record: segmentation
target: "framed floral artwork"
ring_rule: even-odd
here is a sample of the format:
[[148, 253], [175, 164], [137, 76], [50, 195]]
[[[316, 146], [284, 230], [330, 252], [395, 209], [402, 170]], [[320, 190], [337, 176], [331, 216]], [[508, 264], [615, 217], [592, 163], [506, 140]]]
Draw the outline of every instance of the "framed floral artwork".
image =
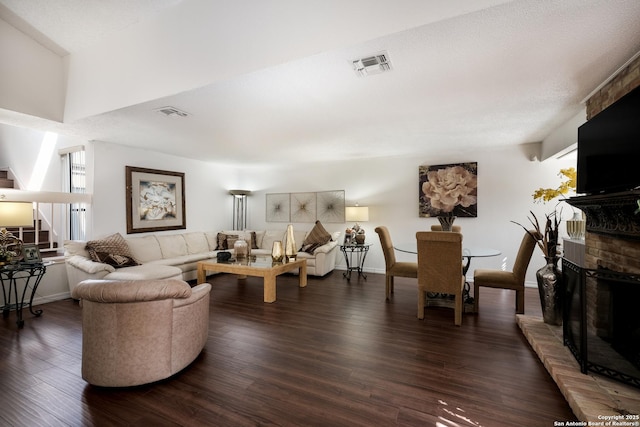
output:
[[184, 173], [126, 166], [126, 200], [127, 222], [127, 234], [135, 233], [182, 229], [186, 229], [185, 196], [185, 186]]
[[419, 217], [425, 217], [454, 216], [459, 217], [477, 217], [477, 162], [462, 163], [428, 166], [419, 166]]

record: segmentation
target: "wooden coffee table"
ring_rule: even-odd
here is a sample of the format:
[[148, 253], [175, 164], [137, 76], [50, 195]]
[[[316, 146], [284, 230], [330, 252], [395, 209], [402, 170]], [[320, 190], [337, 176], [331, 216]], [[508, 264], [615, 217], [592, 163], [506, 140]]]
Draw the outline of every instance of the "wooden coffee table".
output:
[[264, 281], [264, 302], [269, 303], [275, 302], [276, 298], [276, 277], [282, 274], [299, 268], [299, 287], [307, 287], [307, 268], [305, 259], [299, 259], [279, 264], [274, 264], [270, 257], [257, 257], [249, 261], [240, 262], [236, 261], [231, 261], [219, 262], [215, 259], [197, 262], [197, 283], [200, 284], [206, 281], [207, 272], [221, 272], [234, 274], [238, 275], [238, 279], [246, 278], [246, 276], [263, 277]]

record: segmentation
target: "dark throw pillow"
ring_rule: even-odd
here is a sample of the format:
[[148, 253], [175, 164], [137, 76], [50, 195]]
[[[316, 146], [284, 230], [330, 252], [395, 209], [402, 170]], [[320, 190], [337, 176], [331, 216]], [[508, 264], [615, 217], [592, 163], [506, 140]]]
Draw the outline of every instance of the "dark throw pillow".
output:
[[302, 251], [312, 254], [317, 248], [327, 243], [331, 240], [331, 235], [323, 226], [319, 220], [316, 222], [314, 227], [309, 233], [304, 240], [302, 245], [301, 250]]
[[217, 238], [217, 250], [224, 250], [233, 249], [234, 244], [236, 240], [240, 237], [238, 235], [234, 235], [222, 233], [218, 233]]
[[119, 233], [117, 233], [102, 239], [90, 241], [87, 244], [86, 248], [89, 253], [90, 257], [93, 261], [104, 263], [114, 266], [116, 268], [139, 265], [133, 257], [126, 241]]

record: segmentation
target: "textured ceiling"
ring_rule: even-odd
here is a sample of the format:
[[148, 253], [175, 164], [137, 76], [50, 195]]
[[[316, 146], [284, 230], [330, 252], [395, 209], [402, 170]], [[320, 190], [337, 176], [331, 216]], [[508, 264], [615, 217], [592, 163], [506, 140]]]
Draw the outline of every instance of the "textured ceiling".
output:
[[[407, 19], [405, 28], [352, 44], [272, 63], [175, 93], [168, 91], [143, 102], [121, 101], [117, 109], [88, 114], [66, 124], [43, 124], [32, 118], [21, 118], [32, 126], [49, 127], [90, 139], [146, 148], [203, 160], [261, 164], [294, 161], [327, 161], [352, 158], [409, 155], [424, 157], [448, 152], [456, 159], [472, 146], [490, 148], [542, 141], [555, 129], [580, 111], [585, 97], [640, 49], [640, 2], [615, 0], [487, 1], [474, 8], [471, 2], [459, 2], [458, 11], [447, 1], [418, 2], [407, 0], [393, 3], [399, 8], [396, 15], [365, 11], [371, 22]], [[137, 26], [176, 15], [175, 27], [161, 26], [166, 31], [177, 31], [186, 23], [177, 21], [182, 4], [200, 0], [127, 1], [69, 0], [0, 0], [14, 18], [12, 24], [37, 39], [38, 32], [59, 46], [59, 52], [78, 52], [95, 46], [127, 29], [129, 38], [135, 37]], [[357, 77], [349, 65], [353, 59], [383, 50], [389, 53], [393, 71], [364, 78]], [[186, 118], [165, 118], [152, 110], [169, 105], [192, 114]], [[216, 55], [204, 46], [188, 46], [202, 51], [203, 56]], [[220, 2], [217, 18], [225, 14], [225, 2]], [[332, 30], [331, 21], [323, 23], [328, 36]], [[236, 35], [229, 32], [228, 41], [232, 46]], [[247, 18], [259, 19], [247, 8]], [[364, 7], [369, 2], [351, 1]], [[316, 9], [307, 10], [312, 20]], [[364, 8], [350, 12], [364, 14]]]

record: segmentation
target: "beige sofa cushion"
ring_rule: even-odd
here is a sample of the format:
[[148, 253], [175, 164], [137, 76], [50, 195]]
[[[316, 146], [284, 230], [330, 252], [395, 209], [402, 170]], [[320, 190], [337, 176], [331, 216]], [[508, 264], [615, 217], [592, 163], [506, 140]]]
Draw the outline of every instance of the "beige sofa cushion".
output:
[[183, 234], [176, 234], [174, 235], [164, 235], [156, 236], [162, 253], [162, 258], [172, 258], [187, 255], [187, 244]]
[[194, 254], [205, 253], [210, 251], [208, 242], [206, 237], [204, 233], [200, 232], [193, 232], [189, 233], [185, 233], [184, 238], [186, 242], [188, 254]]
[[282, 241], [284, 246], [284, 234], [285, 234], [284, 230], [266, 230], [262, 239], [260, 248], [266, 250], [271, 251], [273, 246], [273, 242], [278, 241]]
[[142, 236], [144, 237], [126, 238], [131, 252], [134, 257], [140, 264], [144, 264], [154, 260], [162, 258], [162, 253], [158, 242], [155, 235]]
[[144, 280], [167, 279], [182, 279], [182, 270], [175, 266], [151, 264], [144, 264], [146, 265], [141, 265], [129, 267], [122, 269], [117, 269], [113, 272], [112, 272], [103, 277], [108, 280]]
[[205, 232], [205, 237], [207, 241], [209, 248], [210, 251], [215, 251], [217, 248], [217, 243], [218, 245], [217, 238], [217, 232]]

